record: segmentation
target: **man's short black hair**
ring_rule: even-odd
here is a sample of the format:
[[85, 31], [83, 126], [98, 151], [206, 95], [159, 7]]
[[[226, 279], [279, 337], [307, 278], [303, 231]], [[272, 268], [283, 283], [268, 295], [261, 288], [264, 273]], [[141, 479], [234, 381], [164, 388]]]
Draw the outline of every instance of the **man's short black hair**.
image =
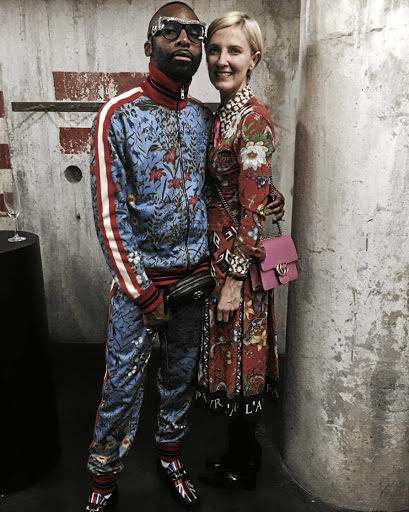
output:
[[185, 2], [177, 1], [171, 1], [161, 6], [159, 10], [157, 11], [158, 13], [161, 9], [170, 5], [177, 4], [183, 5], [184, 6], [191, 10], [193, 12], [194, 12], [191, 6], [187, 5]]

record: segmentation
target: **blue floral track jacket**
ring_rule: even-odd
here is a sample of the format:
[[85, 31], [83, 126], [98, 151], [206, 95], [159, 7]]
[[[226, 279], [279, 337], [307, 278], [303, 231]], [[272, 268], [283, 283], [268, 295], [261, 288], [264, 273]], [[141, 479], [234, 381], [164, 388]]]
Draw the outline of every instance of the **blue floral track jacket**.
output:
[[144, 314], [156, 309], [162, 299], [155, 284], [169, 284], [185, 273], [200, 268], [208, 259], [206, 206], [203, 195], [208, 137], [213, 118], [212, 113], [201, 103], [187, 96], [189, 84], [183, 86], [172, 80], [150, 63], [148, 79], [139, 86], [114, 98], [101, 107], [93, 125], [91, 141], [91, 180], [94, 216], [98, 236], [111, 273], [127, 295], [136, 302]]

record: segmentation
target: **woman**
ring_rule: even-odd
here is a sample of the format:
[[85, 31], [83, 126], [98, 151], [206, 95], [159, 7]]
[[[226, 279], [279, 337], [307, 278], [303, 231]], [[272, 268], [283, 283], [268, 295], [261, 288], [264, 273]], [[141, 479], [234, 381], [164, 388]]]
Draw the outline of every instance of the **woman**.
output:
[[208, 182], [210, 186], [210, 198], [208, 206], [209, 240], [213, 266], [216, 276], [216, 288], [210, 299], [205, 321], [203, 350], [199, 373], [199, 395], [213, 410], [227, 414], [231, 418], [228, 428], [229, 449], [220, 459], [208, 462], [208, 471], [203, 477], [208, 483], [219, 485], [233, 485], [245, 488], [255, 488], [256, 474], [261, 462], [261, 448], [255, 437], [257, 419], [263, 407], [263, 395], [267, 387], [267, 373], [273, 383], [278, 377], [278, 364], [276, 346], [273, 301], [271, 294], [263, 291], [255, 293], [252, 289], [249, 274], [249, 265], [265, 258], [262, 240], [264, 234], [265, 212], [269, 191], [269, 166], [275, 143], [273, 123], [267, 110], [254, 96], [248, 82], [252, 72], [259, 63], [262, 53], [262, 39], [259, 25], [245, 13], [230, 12], [220, 16], [210, 24], [205, 46], [209, 76], [212, 83], [220, 93], [221, 103], [216, 113], [208, 156]]

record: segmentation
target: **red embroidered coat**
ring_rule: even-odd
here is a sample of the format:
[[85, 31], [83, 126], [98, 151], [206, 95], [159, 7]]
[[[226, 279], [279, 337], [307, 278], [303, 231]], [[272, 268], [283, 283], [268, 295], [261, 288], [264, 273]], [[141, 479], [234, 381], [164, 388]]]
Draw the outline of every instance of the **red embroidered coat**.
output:
[[[242, 406], [244, 414], [254, 414], [262, 410], [262, 398], [267, 384], [266, 373], [272, 382], [278, 378], [278, 367], [273, 300], [270, 292], [252, 292], [248, 271], [250, 264], [263, 259], [265, 255], [262, 243], [265, 220], [264, 210], [269, 192], [269, 164], [275, 148], [274, 127], [268, 111], [253, 95], [248, 86], [217, 112], [208, 158], [208, 181], [210, 185], [211, 195], [208, 206], [209, 246], [217, 282], [215, 292], [210, 298], [210, 304], [206, 312], [202, 358], [199, 370], [199, 395], [213, 409], [232, 415]], [[227, 275], [243, 279], [241, 306], [228, 323], [215, 323], [218, 297]], [[212, 182], [216, 182], [230, 209], [239, 222], [238, 228], [224, 206]], [[220, 135], [218, 129], [220, 119]]]

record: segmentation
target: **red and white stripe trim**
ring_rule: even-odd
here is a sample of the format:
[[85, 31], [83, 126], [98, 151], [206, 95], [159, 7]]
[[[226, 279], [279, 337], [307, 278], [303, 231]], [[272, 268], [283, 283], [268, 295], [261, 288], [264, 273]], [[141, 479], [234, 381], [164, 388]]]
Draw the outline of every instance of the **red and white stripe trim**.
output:
[[113, 113], [118, 107], [125, 103], [137, 98], [142, 92], [141, 88], [137, 87], [112, 99], [103, 106], [99, 114], [96, 127], [95, 154], [95, 172], [97, 179], [99, 220], [102, 234], [109, 257], [121, 286], [132, 299], [137, 299], [143, 291], [137, 282], [136, 277], [127, 258], [126, 252], [123, 245], [116, 221], [114, 199], [113, 183], [111, 177], [111, 156], [107, 142], [107, 138], [110, 120]]

